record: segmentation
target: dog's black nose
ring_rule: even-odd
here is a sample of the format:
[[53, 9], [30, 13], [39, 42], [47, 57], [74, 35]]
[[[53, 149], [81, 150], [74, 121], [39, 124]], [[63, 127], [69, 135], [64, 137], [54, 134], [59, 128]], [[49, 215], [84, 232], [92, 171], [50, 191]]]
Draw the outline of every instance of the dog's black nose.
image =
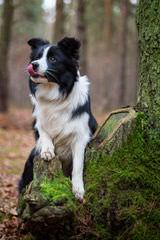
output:
[[33, 70], [36, 70], [34, 71], [38, 70], [39, 64], [37, 62], [33, 62], [32, 64], [33, 68]]

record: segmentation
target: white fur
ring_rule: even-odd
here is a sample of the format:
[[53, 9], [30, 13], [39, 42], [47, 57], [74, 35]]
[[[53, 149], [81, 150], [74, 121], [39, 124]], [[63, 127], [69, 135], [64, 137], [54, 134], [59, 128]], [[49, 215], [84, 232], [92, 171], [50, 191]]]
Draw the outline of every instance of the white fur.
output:
[[48, 65], [47, 67], [47, 59], [46, 61], [47, 57], [47, 54], [50, 47], [51, 46], [48, 47], [45, 49], [41, 58], [32, 62], [32, 63], [36, 63], [35, 62], [39, 64], [38, 73], [43, 75], [43, 74], [47, 69]]
[[59, 86], [54, 83], [44, 84], [40, 84], [37, 86], [36, 95], [32, 97], [32, 101], [35, 107], [33, 114], [37, 121], [35, 126], [39, 133], [40, 137], [37, 143], [37, 147], [40, 151], [41, 157], [47, 160], [52, 159], [55, 155], [55, 153], [59, 155], [68, 162], [68, 156], [72, 155], [73, 160], [72, 181], [72, 185], [73, 191], [76, 197], [80, 199], [83, 199], [84, 192], [83, 175], [84, 153], [86, 146], [90, 139], [90, 132], [88, 124], [89, 116], [87, 113], [84, 113], [79, 116], [72, 119], [72, 113], [74, 109], [83, 104], [87, 101], [88, 97], [89, 85], [88, 78], [85, 76], [81, 77], [79, 76], [77, 81], [74, 86], [69, 96], [65, 100], [59, 91]]

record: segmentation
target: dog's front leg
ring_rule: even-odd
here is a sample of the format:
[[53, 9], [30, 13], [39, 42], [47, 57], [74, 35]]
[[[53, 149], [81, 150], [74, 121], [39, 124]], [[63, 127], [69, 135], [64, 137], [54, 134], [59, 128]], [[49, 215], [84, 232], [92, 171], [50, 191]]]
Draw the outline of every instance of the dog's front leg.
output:
[[38, 127], [39, 138], [37, 143], [37, 147], [40, 152], [40, 154], [41, 158], [42, 158], [47, 161], [48, 161], [54, 158], [55, 156], [54, 150], [54, 146], [51, 138], [46, 131], [42, 129], [44, 128]]
[[85, 142], [79, 139], [72, 147], [73, 164], [72, 175], [72, 190], [75, 195], [76, 198], [82, 201], [83, 200], [84, 192], [83, 174], [84, 160], [84, 154], [87, 143], [83, 143]]

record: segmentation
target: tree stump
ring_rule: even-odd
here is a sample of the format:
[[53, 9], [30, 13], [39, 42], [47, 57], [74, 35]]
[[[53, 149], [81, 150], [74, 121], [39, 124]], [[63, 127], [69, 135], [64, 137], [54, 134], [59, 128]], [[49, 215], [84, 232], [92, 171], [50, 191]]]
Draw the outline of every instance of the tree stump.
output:
[[[78, 204], [71, 191], [71, 183], [69, 179], [63, 175], [61, 165], [58, 156], [51, 161], [47, 162], [39, 158], [34, 158], [34, 178], [33, 180], [26, 189], [19, 197], [18, 212], [19, 216], [22, 220], [24, 222], [25, 230], [32, 233], [37, 239], [68, 239], [72, 236], [74, 227], [77, 221], [77, 214], [76, 209]], [[87, 148], [87, 153], [91, 149], [95, 149], [98, 151], [102, 150], [111, 155], [115, 150], [119, 148], [126, 139], [130, 132], [134, 127], [136, 116], [136, 111], [132, 108], [125, 108], [110, 112], [103, 125], [99, 128], [92, 141]], [[88, 154], [86, 154], [86, 161], [90, 159], [87, 159]], [[85, 203], [81, 206], [85, 208]]]

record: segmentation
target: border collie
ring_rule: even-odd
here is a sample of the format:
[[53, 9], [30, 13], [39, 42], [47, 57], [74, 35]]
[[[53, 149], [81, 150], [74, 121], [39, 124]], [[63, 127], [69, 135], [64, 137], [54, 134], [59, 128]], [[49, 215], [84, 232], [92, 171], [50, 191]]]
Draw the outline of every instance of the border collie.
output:
[[89, 82], [86, 76], [81, 77], [78, 70], [78, 66], [80, 42], [74, 38], [66, 37], [54, 45], [45, 40], [36, 38], [27, 41], [31, 48], [31, 52], [30, 63], [27, 69], [30, 77], [29, 82], [33, 106], [34, 128], [36, 142], [36, 146], [32, 151], [26, 163], [19, 185], [20, 193], [33, 178], [33, 160], [35, 156], [40, 154], [41, 158], [47, 161], [51, 161], [57, 154], [62, 162], [63, 171], [66, 176], [71, 176], [72, 182], [72, 190], [76, 198], [83, 201], [84, 191], [83, 175], [84, 157], [85, 149], [96, 129], [97, 125], [96, 121], [91, 112], [89, 94]]

